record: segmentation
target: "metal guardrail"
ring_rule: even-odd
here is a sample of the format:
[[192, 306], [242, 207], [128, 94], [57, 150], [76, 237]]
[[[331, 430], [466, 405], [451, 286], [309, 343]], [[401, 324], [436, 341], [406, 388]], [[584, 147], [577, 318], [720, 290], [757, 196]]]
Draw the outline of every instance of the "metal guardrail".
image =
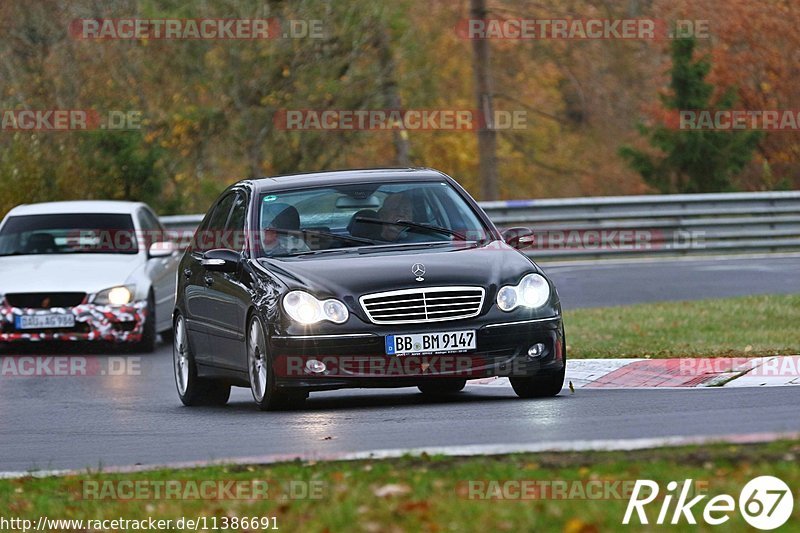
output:
[[[800, 251], [800, 191], [734, 193], [601, 197], [484, 202], [480, 205], [499, 228], [528, 227], [534, 231], [533, 238], [525, 252], [538, 260], [605, 258], [656, 255], [694, 255], [714, 253], [752, 253]], [[202, 219], [202, 215], [163, 216], [162, 221], [168, 229], [192, 231]]]

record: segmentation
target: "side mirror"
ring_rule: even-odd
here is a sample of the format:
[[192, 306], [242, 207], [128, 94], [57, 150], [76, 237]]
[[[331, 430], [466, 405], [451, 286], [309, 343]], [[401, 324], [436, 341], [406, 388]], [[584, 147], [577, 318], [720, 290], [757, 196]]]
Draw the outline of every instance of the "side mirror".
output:
[[532, 229], [525, 227], [513, 227], [505, 230], [502, 233], [503, 240], [510, 246], [517, 249], [522, 249], [533, 245], [534, 241], [534, 233]]
[[152, 243], [148, 250], [148, 254], [149, 258], [160, 258], [167, 257], [173, 255], [177, 250], [178, 252], [178, 247], [176, 243], [171, 241], [161, 241]]
[[207, 251], [202, 256], [201, 264], [207, 269], [211, 271], [233, 273], [237, 271], [242, 256], [237, 252], [233, 250], [220, 248]]

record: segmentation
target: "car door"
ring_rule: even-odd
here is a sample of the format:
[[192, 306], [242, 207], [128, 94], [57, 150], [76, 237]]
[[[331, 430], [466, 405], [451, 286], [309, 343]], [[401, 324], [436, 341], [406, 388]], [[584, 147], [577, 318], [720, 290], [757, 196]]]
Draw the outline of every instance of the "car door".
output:
[[[177, 264], [179, 259], [177, 252], [167, 257], [151, 258], [148, 254], [146, 269], [147, 275], [151, 281], [155, 303], [155, 313], [157, 330], [161, 331], [170, 328], [172, 311], [175, 300]], [[147, 250], [152, 243], [166, 240], [166, 231], [153, 213], [148, 208], [142, 207], [137, 214]]]
[[[235, 369], [246, 369], [246, 356], [244, 340], [245, 319], [250, 295], [242, 282], [240, 270], [234, 273], [211, 271], [204, 272], [211, 315], [209, 322], [209, 343], [213, 349], [212, 360], [215, 365]], [[248, 200], [246, 191], [234, 191], [231, 211], [221, 234], [220, 247], [232, 249], [242, 255], [245, 251], [245, 228]]]
[[221, 229], [225, 226], [233, 204], [234, 196], [226, 195], [213, 206], [195, 233], [190, 250], [182, 261], [180, 273], [184, 289], [183, 294], [187, 327], [194, 356], [202, 363], [210, 364], [215, 351], [209, 342], [209, 329], [215, 313], [208, 295], [208, 273], [201, 263], [204, 251], [220, 247], [217, 244]]

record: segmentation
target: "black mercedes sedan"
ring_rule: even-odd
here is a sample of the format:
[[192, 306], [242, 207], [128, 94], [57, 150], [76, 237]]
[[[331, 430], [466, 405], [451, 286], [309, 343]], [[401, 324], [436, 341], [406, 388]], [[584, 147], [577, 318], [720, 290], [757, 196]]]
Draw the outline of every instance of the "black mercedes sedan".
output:
[[174, 325], [174, 373], [179, 396], [184, 405], [219, 405], [228, 402], [231, 386], [249, 387], [258, 406], [265, 411], [300, 404], [314, 391], [362, 387], [418, 387], [424, 394], [440, 395], [460, 392], [469, 379], [508, 377], [516, 395], [525, 398], [553, 396], [560, 392], [565, 376], [566, 348], [559, 298], [553, 284], [533, 261], [520, 251], [533, 238], [529, 229], [512, 227], [501, 234], [467, 192], [451, 177], [432, 169], [373, 169], [311, 173], [241, 181], [225, 190], [205, 216], [179, 266]]

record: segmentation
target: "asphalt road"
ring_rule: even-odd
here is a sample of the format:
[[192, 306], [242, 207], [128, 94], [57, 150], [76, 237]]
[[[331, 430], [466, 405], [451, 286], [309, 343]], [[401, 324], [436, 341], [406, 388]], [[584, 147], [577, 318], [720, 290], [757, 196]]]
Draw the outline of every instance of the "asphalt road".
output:
[[656, 301], [690, 300], [762, 294], [787, 294], [800, 293], [800, 254], [792, 257], [755, 258], [723, 258], [696, 260], [648, 260], [644, 262], [605, 262], [550, 266], [546, 263], [541, 266], [554, 279], [564, 308], [615, 306]]
[[[101, 352], [90, 355], [89, 369], [109, 369], [114, 362], [127, 364], [128, 373], [64, 377], [0, 377], [0, 471], [97, 467], [103, 465], [151, 464], [272, 454], [353, 452], [388, 448], [523, 443], [572, 440], [711, 435], [800, 430], [800, 412], [796, 408], [796, 389], [582, 390], [547, 400], [520, 400], [506, 388], [470, 386], [452, 401], [426, 401], [415, 389], [339, 391], [313, 394], [302, 411], [263, 414], [255, 409], [247, 389], [235, 389], [229, 406], [222, 408], [183, 408], [174, 390], [170, 347], [162, 344], [156, 353], [111, 359]], [[565, 307], [624, 304], [642, 301], [727, 296], [755, 293], [800, 292], [800, 258], [787, 259], [650, 263], [592, 266], [546, 267], [558, 283]], [[41, 349], [25, 353], [49, 354]]]

